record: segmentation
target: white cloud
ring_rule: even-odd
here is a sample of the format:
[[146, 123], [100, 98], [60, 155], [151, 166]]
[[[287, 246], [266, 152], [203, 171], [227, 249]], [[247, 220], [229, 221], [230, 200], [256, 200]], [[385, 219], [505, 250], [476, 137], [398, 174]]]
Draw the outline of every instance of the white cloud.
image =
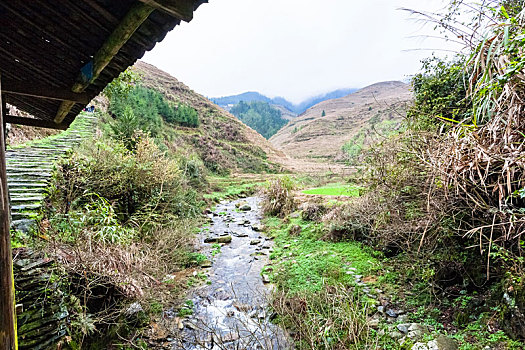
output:
[[446, 48], [451, 44], [440, 41], [415, 39], [408, 37], [432, 34], [432, 27], [410, 19], [410, 14], [396, 9], [403, 7], [425, 10], [435, 10], [445, 7], [443, 0], [369, 0], [365, 1], [347, 0], [210, 0], [210, 4], [204, 4], [195, 12], [193, 21], [178, 26], [152, 51], [145, 55], [144, 60], [170, 73], [196, 91], [208, 96], [221, 96], [248, 91], [258, 91], [271, 96], [280, 95], [297, 102], [315, 94], [343, 87], [362, 87], [379, 81], [403, 79], [419, 70], [421, 59], [430, 55], [431, 51], [406, 51], [423, 47], [434, 49]]

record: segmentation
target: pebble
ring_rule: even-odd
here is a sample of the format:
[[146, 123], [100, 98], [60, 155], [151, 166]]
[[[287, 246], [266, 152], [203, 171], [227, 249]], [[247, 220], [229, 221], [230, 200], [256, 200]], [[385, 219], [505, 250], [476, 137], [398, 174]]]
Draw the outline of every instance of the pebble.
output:
[[256, 245], [262, 242], [258, 239], [255, 239], [250, 241], [250, 245]]
[[389, 309], [387, 310], [386, 311], [386, 315], [393, 318], [397, 318], [398, 316], [398, 315], [394, 310], [390, 309]]
[[396, 327], [400, 332], [404, 334], [408, 334], [408, 326], [409, 328], [410, 324], [398, 324]]

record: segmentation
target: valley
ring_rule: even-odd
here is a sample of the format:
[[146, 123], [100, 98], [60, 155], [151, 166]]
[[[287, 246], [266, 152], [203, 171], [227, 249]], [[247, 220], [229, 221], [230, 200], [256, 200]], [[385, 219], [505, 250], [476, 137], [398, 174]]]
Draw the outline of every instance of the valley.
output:
[[[15, 91], [5, 114], [12, 122], [23, 116], [27, 123], [66, 129], [49, 132], [33, 126], [9, 126], [7, 134], [7, 184], [9, 191], [12, 258], [19, 349], [308, 350], [517, 350], [525, 348], [525, 210], [525, 60], [522, 55], [525, 11], [520, 1], [495, 1], [497, 7], [453, 1], [436, 23], [444, 30], [454, 28], [457, 10], [477, 8], [476, 30], [484, 30], [485, 36], [474, 34], [466, 38], [465, 52], [451, 59], [433, 56], [424, 60], [409, 82], [383, 81], [360, 88], [340, 88], [295, 104], [282, 97], [268, 97], [255, 91], [209, 99], [157, 66], [143, 61], [113, 69], [121, 74], [103, 88], [68, 125], [37, 118], [12, 106], [25, 96]], [[154, 29], [170, 2], [153, 1], [134, 5], [152, 15], [153, 24], [141, 29], [138, 41]], [[35, 105], [54, 110], [85, 96], [68, 90], [52, 100], [61, 102]], [[293, 85], [299, 92], [301, 81], [315, 80], [316, 70], [308, 66]], [[283, 56], [272, 55], [265, 68], [252, 74], [276, 70]], [[222, 63], [212, 33], [208, 33], [214, 60]], [[305, 44], [311, 55], [329, 59], [327, 52]], [[269, 49], [261, 38], [251, 38], [263, 53]], [[356, 86], [352, 81], [324, 86]]]

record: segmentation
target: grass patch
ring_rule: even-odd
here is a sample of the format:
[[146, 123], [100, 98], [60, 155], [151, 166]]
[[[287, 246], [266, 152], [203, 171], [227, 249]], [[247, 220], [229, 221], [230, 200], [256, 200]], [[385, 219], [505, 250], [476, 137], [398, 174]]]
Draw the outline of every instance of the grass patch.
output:
[[328, 184], [321, 187], [304, 190], [303, 189], [302, 193], [306, 194], [321, 195], [334, 196], [338, 196], [359, 197], [361, 188], [355, 185], [337, 183], [335, 184]]
[[[303, 291], [320, 291], [324, 285], [355, 285], [355, 275], [369, 275], [379, 271], [381, 264], [375, 256], [373, 251], [356, 242], [332, 242], [320, 240], [324, 234], [321, 224], [310, 222], [297, 218], [291, 219], [289, 225], [272, 218], [265, 221], [271, 235], [275, 237], [275, 244], [274, 251], [269, 258], [276, 262], [266, 270], [279, 288], [291, 293], [297, 293]], [[300, 233], [296, 236], [289, 233], [296, 226], [300, 227]]]
[[265, 222], [268, 232], [275, 240], [274, 252], [269, 256], [273, 264], [266, 267], [263, 273], [268, 274], [277, 287], [272, 304], [278, 316], [277, 321], [284, 327], [292, 330], [295, 343], [298, 349], [359, 349], [372, 348], [376, 341], [376, 334], [367, 326], [367, 318], [375, 308], [376, 300], [370, 298], [357, 286], [356, 275], [369, 276], [380, 272], [381, 265], [373, 251], [355, 242], [333, 242], [321, 240], [325, 232], [323, 224], [296, 218], [281, 220], [269, 217]]
[[215, 187], [217, 190], [203, 195], [204, 199], [214, 202], [218, 202], [225, 199], [233, 199], [238, 197], [242, 195], [250, 195], [256, 192], [258, 188], [264, 184], [264, 182], [255, 182], [239, 183], [232, 179], [229, 182], [227, 178], [219, 182], [215, 178], [216, 182]]

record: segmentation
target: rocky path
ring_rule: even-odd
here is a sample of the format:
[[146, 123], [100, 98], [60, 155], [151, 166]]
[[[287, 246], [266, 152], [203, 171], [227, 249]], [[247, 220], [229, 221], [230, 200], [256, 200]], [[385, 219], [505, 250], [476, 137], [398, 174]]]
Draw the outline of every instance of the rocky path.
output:
[[262, 217], [259, 207], [259, 199], [255, 197], [220, 203], [210, 215], [210, 226], [204, 228], [200, 235], [204, 250], [211, 260], [208, 283], [195, 290], [189, 303], [193, 310], [193, 314], [183, 321], [181, 336], [174, 345], [174, 349], [204, 349], [208, 350], [223, 349], [286, 349], [287, 345], [282, 331], [270, 322], [271, 315], [267, 312], [267, 302], [270, 290], [264, 285], [266, 281], [261, 272], [267, 261], [272, 248], [272, 241], [260, 233], [260, 221]]
[[39, 213], [52, 173], [55, 161], [63, 156], [83, 139], [92, 136], [97, 119], [91, 115], [81, 114], [68, 130], [41, 140], [31, 142], [24, 146], [8, 149], [6, 153], [8, 188], [9, 188], [12, 220], [12, 228], [26, 232], [30, 229]]

